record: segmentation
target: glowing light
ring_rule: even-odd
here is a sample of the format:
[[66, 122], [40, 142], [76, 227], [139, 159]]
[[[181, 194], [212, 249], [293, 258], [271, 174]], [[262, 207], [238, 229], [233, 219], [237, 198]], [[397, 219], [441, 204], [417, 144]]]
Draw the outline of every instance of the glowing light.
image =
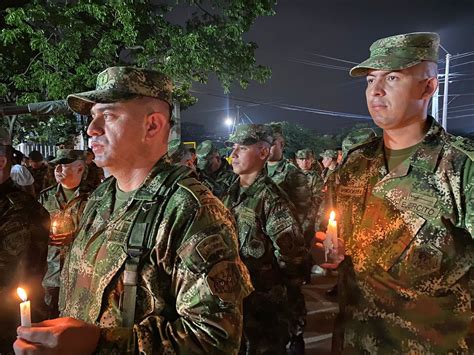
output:
[[23, 288], [19, 287], [18, 289], [17, 287], [17, 292], [18, 296], [22, 299], [23, 302], [26, 302], [27, 300], [27, 296], [26, 292]]
[[331, 211], [330, 214], [330, 221], [335, 221], [335, 211]]
[[228, 117], [224, 120], [225, 125], [230, 126], [234, 123], [233, 122], [232, 118]]

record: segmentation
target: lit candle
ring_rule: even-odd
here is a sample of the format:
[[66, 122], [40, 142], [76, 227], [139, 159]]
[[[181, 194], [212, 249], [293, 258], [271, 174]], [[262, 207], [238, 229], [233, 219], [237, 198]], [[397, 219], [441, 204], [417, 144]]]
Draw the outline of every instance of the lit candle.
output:
[[331, 210], [330, 216], [330, 220], [329, 218], [326, 234], [326, 238], [330, 239], [332, 242], [332, 247], [336, 257], [337, 257], [338, 247], [338, 239], [337, 226], [337, 222], [335, 218], [335, 212]]
[[22, 288], [17, 288], [17, 292], [22, 301], [20, 304], [21, 326], [27, 327], [31, 327], [31, 316], [30, 305], [30, 301], [27, 300], [27, 295], [24, 289]]

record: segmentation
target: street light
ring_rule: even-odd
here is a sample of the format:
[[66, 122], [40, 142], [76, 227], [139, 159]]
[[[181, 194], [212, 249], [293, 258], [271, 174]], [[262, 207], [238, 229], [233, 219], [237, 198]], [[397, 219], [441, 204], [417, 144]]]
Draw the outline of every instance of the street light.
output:
[[225, 125], [227, 125], [229, 127], [231, 127], [233, 124], [233, 119], [229, 117], [227, 117], [227, 119], [226, 117], [224, 121]]

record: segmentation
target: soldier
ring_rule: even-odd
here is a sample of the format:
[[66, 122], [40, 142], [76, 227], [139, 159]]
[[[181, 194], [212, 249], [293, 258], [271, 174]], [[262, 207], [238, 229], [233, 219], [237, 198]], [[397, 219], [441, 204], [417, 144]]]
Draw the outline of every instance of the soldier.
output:
[[337, 165], [337, 160], [338, 154], [336, 150], [330, 149], [326, 150], [319, 154], [322, 158], [322, 164], [323, 168], [322, 175], [323, 181], [326, 182], [328, 178], [331, 174], [336, 169]]
[[244, 337], [242, 341], [241, 354], [284, 354], [289, 337], [290, 306], [288, 296], [288, 287], [300, 288], [303, 280], [304, 263], [307, 252], [304, 246], [304, 240], [300, 229], [286, 196], [266, 174], [265, 163], [270, 153], [270, 148], [273, 140], [270, 126], [252, 124], [239, 126], [229, 140], [233, 143], [232, 162], [233, 169], [239, 178], [230, 188], [223, 198], [224, 203], [232, 212], [237, 222], [241, 257], [248, 268], [255, 290], [244, 302]]
[[338, 224], [341, 235], [345, 241], [345, 257], [339, 272], [340, 314], [335, 328], [333, 352], [393, 354], [407, 353], [422, 354], [473, 353], [466, 341], [472, 315], [471, 303], [472, 295], [468, 285], [474, 262], [473, 230], [474, 226], [474, 146], [471, 140], [449, 135], [427, 112], [429, 101], [438, 86], [437, 67], [439, 36], [435, 33], [411, 33], [380, 39], [372, 44], [370, 58], [350, 70], [351, 76], [367, 76], [366, 98], [369, 111], [374, 121], [383, 131], [383, 137], [374, 138], [350, 151], [338, 174], [340, 179], [337, 192]]
[[308, 215], [309, 219], [312, 223], [313, 228], [309, 230], [305, 237], [308, 249], [311, 249], [311, 243], [313, 239], [315, 230], [314, 228], [315, 224], [318, 219], [318, 214], [322, 199], [323, 193], [322, 191], [324, 183], [321, 176], [317, 171], [313, 169], [314, 164], [314, 155], [312, 149], [303, 149], [296, 152], [296, 161], [299, 168], [300, 168], [307, 178], [311, 193], [312, 206], [311, 211]]
[[10, 177], [13, 150], [8, 132], [0, 127], [0, 281], [0, 354], [11, 354], [13, 343], [16, 338], [15, 329], [20, 324], [19, 309], [18, 305], [20, 300], [16, 294], [16, 287], [23, 287], [27, 292], [28, 297], [32, 302], [32, 321], [39, 321], [45, 318], [44, 294], [41, 285], [41, 280], [46, 269], [46, 260], [49, 224], [49, 216], [42, 206], [29, 194], [16, 187]]
[[165, 160], [171, 123], [172, 95], [172, 82], [159, 72], [128, 67], [110, 67], [98, 75], [96, 90], [67, 96], [68, 105], [73, 111], [93, 117], [88, 129], [97, 166], [108, 168], [111, 174], [91, 195], [84, 211], [78, 232], [67, 255], [62, 273], [59, 306], [62, 318], [49, 320], [31, 328], [19, 327], [15, 349], [19, 352], [47, 349], [59, 353], [84, 353], [119, 354], [129, 353], [152, 354], [184, 354], [189, 353], [234, 354], [239, 350], [242, 327], [242, 300], [252, 289], [247, 269], [239, 258], [237, 237], [232, 217], [220, 201], [192, 176], [192, 171], [186, 167], [171, 165]]
[[197, 166], [200, 170], [200, 178], [203, 183], [210, 188], [214, 195], [220, 198], [228, 189], [236, 179], [238, 177], [233, 172], [230, 166], [225, 159], [221, 157], [217, 149], [210, 140], [205, 140], [198, 146], [196, 151], [197, 157]]
[[[296, 209], [296, 216], [306, 240], [310, 239], [314, 234], [314, 222], [311, 215], [312, 207], [311, 193], [306, 176], [294, 165], [283, 157], [283, 152], [285, 145], [285, 140], [281, 126], [278, 124], [271, 124], [274, 141], [267, 164], [268, 175], [286, 194]], [[291, 335], [290, 348], [293, 354], [299, 354], [304, 352], [304, 343], [303, 334], [306, 321], [306, 310], [304, 297], [299, 288], [290, 289], [289, 291], [291, 300], [293, 319], [291, 329], [292, 337]], [[309, 272], [312, 265], [311, 256], [308, 250], [305, 263], [306, 275], [309, 276]]]
[[64, 258], [69, 246], [72, 241], [72, 237], [78, 226], [79, 221], [92, 188], [82, 179], [85, 171], [85, 161], [84, 151], [68, 149], [60, 149], [57, 153], [57, 158], [51, 161], [55, 165], [55, 176], [57, 184], [46, 189], [41, 192], [39, 200], [42, 205], [46, 208], [50, 215], [52, 220], [50, 235], [51, 241], [48, 247], [48, 268], [42, 283], [45, 290], [46, 296], [45, 300], [50, 309], [49, 318], [54, 318], [59, 315], [58, 306], [58, 301], [60, 281], [60, 271], [64, 262]]
[[37, 199], [40, 193], [45, 187], [45, 178], [48, 170], [48, 166], [44, 160], [42, 153], [36, 150], [34, 150], [29, 153], [29, 160], [30, 160], [28, 168], [34, 179], [34, 185], [35, 195]]

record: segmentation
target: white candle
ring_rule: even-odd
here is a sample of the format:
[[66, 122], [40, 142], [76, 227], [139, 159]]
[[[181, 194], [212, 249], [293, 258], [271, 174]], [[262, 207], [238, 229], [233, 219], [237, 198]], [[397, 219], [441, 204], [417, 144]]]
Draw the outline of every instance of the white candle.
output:
[[27, 295], [24, 289], [20, 288], [17, 288], [17, 292], [19, 296], [22, 300], [23, 302], [20, 303], [21, 326], [27, 327], [31, 327], [31, 318], [30, 301], [27, 300]]
[[335, 212], [331, 210], [330, 216], [330, 220], [329, 218], [326, 234], [326, 238], [331, 239], [332, 243], [333, 250], [337, 257], [338, 247], [338, 239], [337, 226], [337, 222], [335, 219]]

